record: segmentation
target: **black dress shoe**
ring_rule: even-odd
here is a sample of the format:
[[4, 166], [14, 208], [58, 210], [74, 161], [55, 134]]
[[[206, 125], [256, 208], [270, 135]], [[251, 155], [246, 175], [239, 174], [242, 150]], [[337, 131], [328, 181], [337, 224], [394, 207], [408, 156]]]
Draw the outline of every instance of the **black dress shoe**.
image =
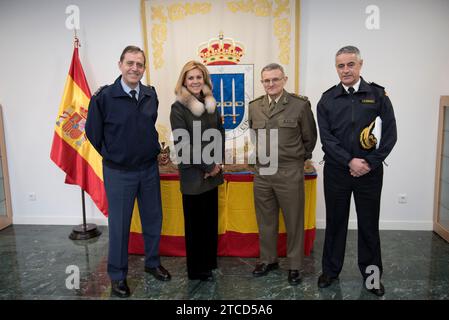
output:
[[152, 274], [157, 280], [164, 281], [169, 281], [171, 278], [171, 276], [169, 272], [161, 265], [160, 266], [152, 268], [148, 267], [145, 267], [145, 272]]
[[130, 290], [127, 284], [127, 283], [126, 279], [122, 280], [112, 280], [111, 283], [111, 294], [121, 298], [125, 298], [130, 296]]
[[364, 280], [364, 286], [366, 290], [374, 294], [379, 297], [383, 296], [385, 294], [385, 290], [384, 286], [381, 281], [379, 287], [380, 288], [370, 288], [372, 289], [367, 288], [366, 283]]
[[291, 285], [297, 285], [302, 281], [302, 277], [300, 272], [298, 271], [300, 270], [289, 270], [288, 281]]
[[318, 279], [318, 287], [323, 288], [325, 288], [331, 285], [334, 280], [338, 280], [338, 277], [331, 277], [323, 273], [323, 274], [320, 275]]
[[258, 277], [266, 275], [269, 271], [274, 270], [279, 268], [279, 264], [277, 263], [278, 262], [269, 264], [261, 263], [257, 264], [255, 268], [252, 273], [254, 275], [252, 276]]
[[214, 280], [213, 275], [211, 271], [206, 271], [208, 272], [203, 272], [191, 274], [187, 275], [190, 280], [198, 280], [203, 281], [210, 282]]

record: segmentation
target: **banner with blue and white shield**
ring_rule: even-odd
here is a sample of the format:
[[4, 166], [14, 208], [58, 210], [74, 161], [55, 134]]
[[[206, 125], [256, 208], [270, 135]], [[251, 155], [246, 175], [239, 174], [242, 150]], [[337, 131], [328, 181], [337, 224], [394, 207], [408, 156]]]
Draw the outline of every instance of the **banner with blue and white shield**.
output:
[[248, 105], [250, 101], [254, 99], [254, 65], [245, 65], [211, 65], [207, 66], [210, 73], [213, 87], [213, 94], [217, 102], [218, 111], [221, 115], [223, 124], [226, 131], [226, 140], [233, 140], [243, 135], [248, 129]]

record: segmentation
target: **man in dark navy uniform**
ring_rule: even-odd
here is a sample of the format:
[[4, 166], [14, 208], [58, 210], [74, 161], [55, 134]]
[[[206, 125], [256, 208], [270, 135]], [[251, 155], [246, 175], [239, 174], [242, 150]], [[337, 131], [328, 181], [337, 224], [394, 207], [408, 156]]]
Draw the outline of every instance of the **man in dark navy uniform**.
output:
[[103, 175], [108, 204], [109, 248], [108, 263], [108, 271], [111, 281], [111, 294], [121, 297], [129, 297], [130, 291], [126, 280], [128, 269], [128, 244], [132, 214], [135, 200], [137, 198], [142, 226], [145, 250], [145, 271], [162, 281], [170, 280], [171, 276], [167, 270], [160, 265], [159, 245], [162, 222], [160, 184], [157, 158], [160, 150], [155, 124], [157, 119], [158, 99], [154, 87], [143, 85], [140, 81], [143, 75], [146, 62], [144, 52], [138, 47], [128, 46], [123, 51], [118, 64], [121, 74], [112, 85], [103, 87], [91, 98], [85, 130], [89, 140], [103, 158]]
[[383, 271], [382, 267], [379, 228], [380, 203], [383, 174], [383, 161], [390, 153], [397, 140], [396, 122], [392, 105], [383, 87], [376, 84], [367, 82], [359, 75], [363, 64], [358, 48], [351, 46], [345, 46], [336, 53], [336, 69], [341, 82], [323, 93], [317, 107], [317, 117], [324, 154], [324, 191], [326, 207], [326, 228], [322, 262], [322, 273], [318, 280], [318, 287], [323, 288], [328, 287], [338, 277], [343, 265], [350, 208], [351, 193], [353, 194], [357, 213], [358, 231], [358, 265], [363, 278], [365, 289], [381, 297], [386, 290], [380, 280]]

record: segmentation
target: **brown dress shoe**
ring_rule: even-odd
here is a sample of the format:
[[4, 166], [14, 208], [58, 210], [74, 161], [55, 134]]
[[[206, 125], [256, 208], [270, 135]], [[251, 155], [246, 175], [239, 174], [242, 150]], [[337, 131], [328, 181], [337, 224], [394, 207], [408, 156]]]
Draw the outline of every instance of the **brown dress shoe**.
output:
[[169, 281], [171, 278], [171, 276], [169, 272], [161, 265], [153, 268], [147, 267], [144, 268], [145, 272], [152, 274], [157, 280], [164, 281]]
[[278, 262], [269, 264], [261, 263], [257, 264], [255, 268], [252, 273], [254, 277], [266, 276], [264, 275], [268, 274], [268, 272], [279, 268], [279, 264], [277, 263]]

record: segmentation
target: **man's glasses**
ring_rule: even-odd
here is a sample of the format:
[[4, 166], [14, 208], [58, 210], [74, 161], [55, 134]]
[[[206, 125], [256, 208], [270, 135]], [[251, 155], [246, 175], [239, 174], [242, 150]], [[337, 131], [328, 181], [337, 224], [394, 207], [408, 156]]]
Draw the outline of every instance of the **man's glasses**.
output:
[[284, 79], [285, 78], [275, 78], [271, 79], [267, 79], [261, 80], [261, 83], [264, 85], [270, 85], [270, 83], [276, 84], [277, 83], [278, 83]]

